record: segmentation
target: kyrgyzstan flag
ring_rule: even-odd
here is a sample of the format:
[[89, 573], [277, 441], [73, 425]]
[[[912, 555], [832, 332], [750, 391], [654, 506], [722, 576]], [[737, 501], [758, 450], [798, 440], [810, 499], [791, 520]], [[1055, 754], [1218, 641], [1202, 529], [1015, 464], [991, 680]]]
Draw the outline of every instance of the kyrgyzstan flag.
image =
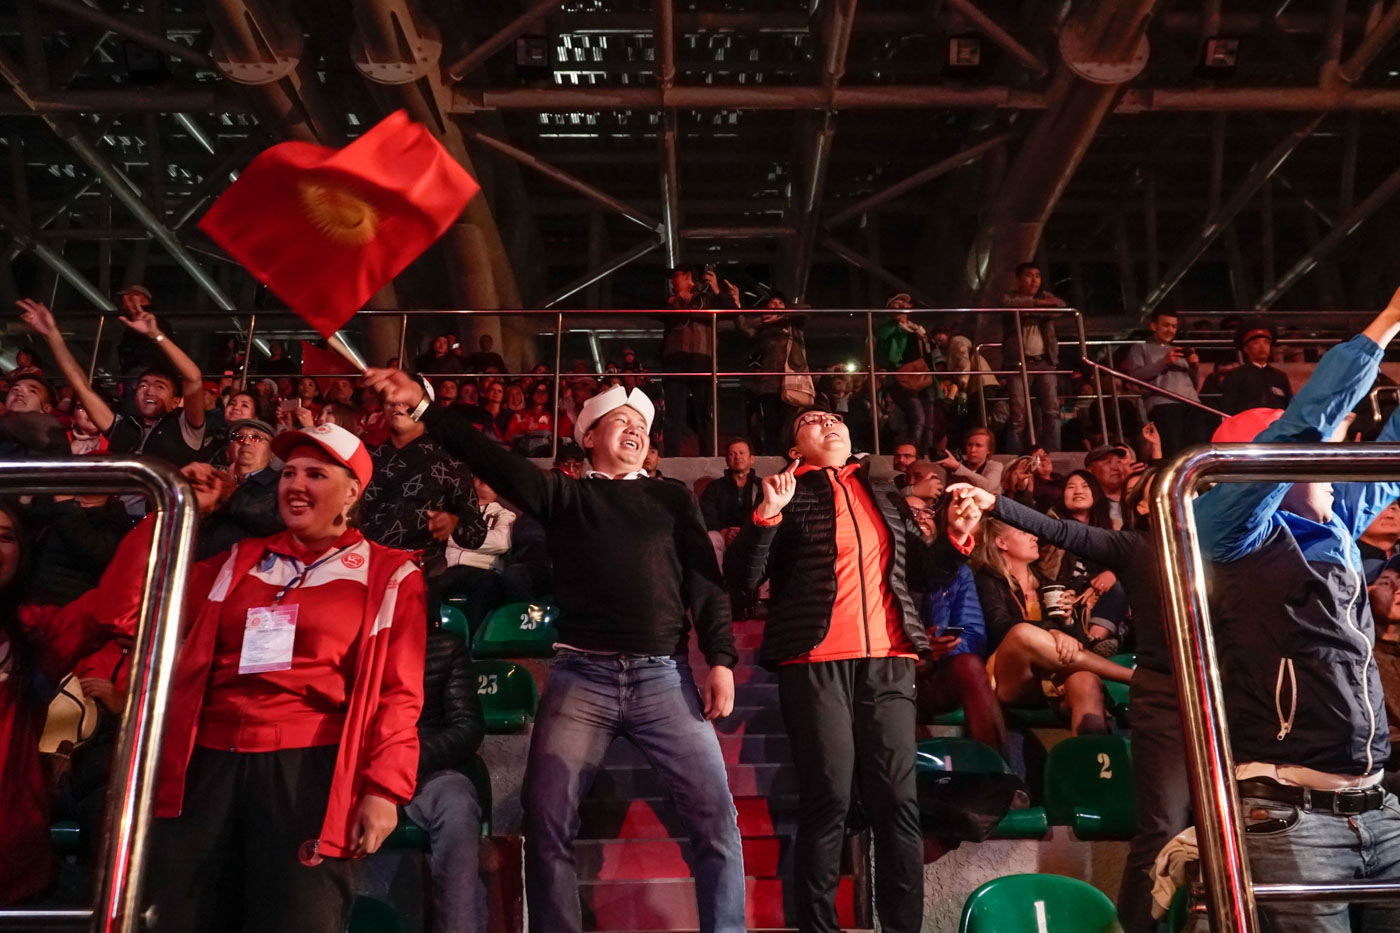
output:
[[441, 236], [479, 189], [477, 183], [425, 128], [400, 109], [341, 150], [295, 141], [278, 144], [258, 155], [199, 221], [199, 227], [324, 336], [331, 337], [366, 301]]

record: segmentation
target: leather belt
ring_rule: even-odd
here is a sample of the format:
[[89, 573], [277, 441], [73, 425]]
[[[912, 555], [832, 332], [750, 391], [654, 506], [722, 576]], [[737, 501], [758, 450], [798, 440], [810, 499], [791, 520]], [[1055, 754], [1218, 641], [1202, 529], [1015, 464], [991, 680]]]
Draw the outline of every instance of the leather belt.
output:
[[1306, 811], [1328, 812], [1339, 815], [1356, 815], [1380, 808], [1384, 803], [1386, 792], [1380, 785], [1364, 789], [1354, 788], [1335, 791], [1325, 791], [1299, 786], [1283, 785], [1267, 780], [1242, 780], [1237, 783], [1241, 796], [1255, 797], [1292, 805]]

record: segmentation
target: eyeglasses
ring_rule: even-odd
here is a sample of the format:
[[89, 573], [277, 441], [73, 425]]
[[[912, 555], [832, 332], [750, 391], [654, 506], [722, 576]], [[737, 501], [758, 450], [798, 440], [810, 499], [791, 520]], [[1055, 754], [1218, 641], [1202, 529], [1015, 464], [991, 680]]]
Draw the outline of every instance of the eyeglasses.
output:
[[238, 432], [230, 435], [230, 442], [253, 444], [264, 443], [269, 440], [265, 435], [258, 433]]
[[814, 413], [800, 417], [795, 425], [800, 428], [816, 424], [824, 426], [831, 424], [839, 424], [844, 423], [844, 418], [841, 414], [835, 413]]

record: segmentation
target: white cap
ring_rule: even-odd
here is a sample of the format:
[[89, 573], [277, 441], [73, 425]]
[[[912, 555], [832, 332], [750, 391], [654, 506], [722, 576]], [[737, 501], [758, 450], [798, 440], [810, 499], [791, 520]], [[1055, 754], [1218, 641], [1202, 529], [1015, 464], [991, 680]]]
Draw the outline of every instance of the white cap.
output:
[[309, 443], [318, 446], [355, 476], [363, 488], [368, 486], [373, 472], [372, 460], [362, 441], [352, 433], [340, 426], [330, 422], [313, 427], [283, 432], [274, 437], [271, 447], [274, 454], [284, 461], [297, 446]]
[[654, 421], [655, 409], [650, 398], [641, 390], [635, 387], [630, 393], [621, 385], [611, 388], [588, 399], [584, 404], [575, 422], [573, 434], [575, 440], [582, 448], [584, 434], [606, 414], [620, 407], [626, 406], [631, 407], [643, 416], [648, 434]]

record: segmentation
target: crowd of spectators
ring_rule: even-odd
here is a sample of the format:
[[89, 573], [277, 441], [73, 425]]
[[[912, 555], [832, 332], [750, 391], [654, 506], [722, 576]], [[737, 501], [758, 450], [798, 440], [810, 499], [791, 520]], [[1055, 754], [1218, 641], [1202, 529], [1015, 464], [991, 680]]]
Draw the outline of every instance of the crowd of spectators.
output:
[[[961, 707], [971, 736], [1006, 752], [1008, 707], [1050, 707], [1079, 735], [1113, 730], [1102, 684], [1134, 678], [1118, 656], [1138, 649], [1141, 627], [1160, 625], [1157, 612], [1122, 574], [1125, 557], [1102, 549], [1106, 534], [1141, 532], [1144, 484], [1153, 462], [1209, 437], [1219, 420], [1199, 407], [1203, 388], [1227, 413], [1288, 406], [1294, 395], [1286, 373], [1272, 365], [1277, 333], [1264, 323], [1240, 322], [1237, 363], [1218, 366], [1206, 388], [1195, 348], [1178, 345], [1178, 316], [1157, 310], [1147, 340], [1128, 351], [1122, 371], [1171, 395], [1148, 395], [1132, 437], [1112, 444], [1102, 424], [1075, 431], [1094, 416], [1061, 407], [1069, 385], [1053, 321], [1065, 303], [1042, 287], [1038, 268], [1025, 263], [1003, 303], [1026, 311], [1003, 333], [1003, 359], [1024, 359], [1024, 375], [1012, 374], [990, 426], [973, 424], [971, 397], [998, 384], [967, 336], [918, 320], [908, 295], [895, 295], [874, 336], [873, 355], [892, 375], [881, 381], [876, 404], [853, 373], [809, 375], [803, 317], [775, 293], [736, 324], [753, 343], [755, 371], [743, 435], [723, 438], [724, 472], [693, 489], [736, 619], [765, 616], [770, 593], [733, 574], [732, 546], [753, 522], [766, 493], [755, 455], [797, 456], [796, 428], [841, 425], [857, 451], [880, 431], [888, 438], [900, 514], [928, 544], [963, 519], [956, 489], [977, 489], [983, 515], [968, 562], [934, 581], [908, 580], [909, 596], [929, 642], [917, 669], [919, 718]], [[122, 368], [114, 385], [96, 387], [73, 355], [53, 314], [39, 302], [21, 301], [23, 322], [45, 346], [52, 366], [23, 349], [4, 384], [0, 454], [59, 457], [111, 453], [150, 457], [182, 469], [201, 495], [200, 561], [224, 553], [246, 538], [272, 538], [288, 530], [277, 487], [298, 432], [329, 425], [361, 446], [369, 462], [350, 513], [365, 541], [413, 555], [424, 576], [425, 612], [434, 621], [442, 592], [465, 593], [471, 623], [512, 599], [549, 592], [552, 569], [541, 528], [434, 440], [408, 404], [389, 401], [351, 376], [302, 376], [280, 345], [247, 386], [227, 377], [207, 378], [152, 309], [148, 290], [124, 292]], [[449, 408], [498, 446], [532, 457], [554, 456], [550, 470], [577, 479], [589, 475], [588, 457], [575, 441], [588, 401], [614, 386], [647, 396], [660, 414], [641, 473], [654, 479], [686, 485], [662, 473], [660, 454], [706, 453], [711, 420], [712, 317], [685, 311], [740, 310], [739, 290], [708, 268], [679, 267], [670, 271], [672, 294], [658, 373], [649, 371], [631, 350], [597, 374], [580, 363], [558, 380], [544, 366], [513, 376], [488, 335], [467, 355], [452, 334], [439, 335], [413, 365], [435, 391], [431, 406]], [[24, 607], [69, 606], [100, 583], [120, 544], [149, 508], [143, 496], [82, 495], [0, 503], [0, 592], [6, 597], [1, 664], [25, 663], [18, 633], [59, 618]], [[479, 710], [464, 680], [471, 661], [460, 641], [434, 633], [429, 642], [418, 791], [406, 806], [424, 826], [482, 819], [461, 764], [480, 743]], [[127, 640], [113, 636], [52, 676], [71, 679], [105, 713], [106, 742], [78, 735], [50, 755], [38, 804], [42, 817], [71, 816], [95, 834], [114, 721], [125, 703]], [[1391, 503], [1358, 538], [1374, 615], [1382, 624], [1376, 649], [1393, 723], [1400, 719], [1400, 508]], [[0, 903], [31, 897], [48, 883], [46, 871], [31, 866], [0, 885]], [[474, 853], [432, 866], [439, 888], [476, 874]], [[1083, 464], [1056, 471], [1062, 440], [1073, 436]], [[472, 917], [474, 897], [441, 908], [457, 917]], [[444, 837], [443, 853], [475, 848]]]

